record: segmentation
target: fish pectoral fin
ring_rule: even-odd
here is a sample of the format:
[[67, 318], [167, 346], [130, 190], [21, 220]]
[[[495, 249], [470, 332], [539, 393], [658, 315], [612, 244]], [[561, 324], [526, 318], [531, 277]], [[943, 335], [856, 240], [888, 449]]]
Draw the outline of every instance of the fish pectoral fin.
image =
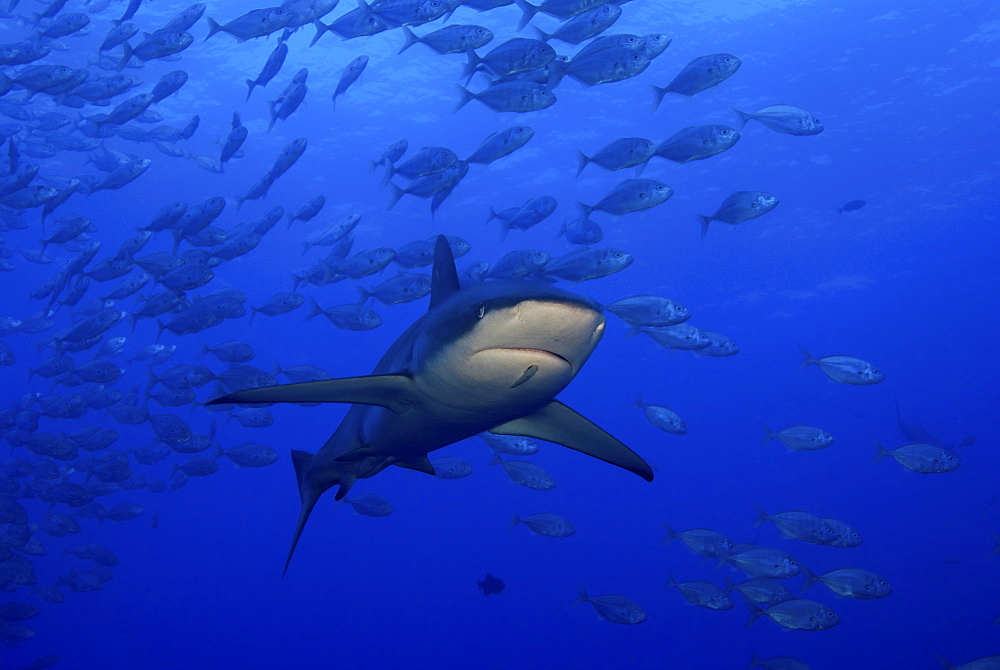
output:
[[496, 434], [524, 436], [556, 443], [625, 469], [638, 475], [648, 481], [652, 481], [654, 476], [651, 468], [641, 457], [620, 441], [586, 418], [560, 402], [553, 400], [535, 413], [515, 419], [494, 427], [489, 431]]
[[435, 475], [435, 471], [428, 458], [425, 456], [419, 459], [408, 461], [396, 461], [394, 465], [404, 468], [422, 472], [431, 475]]
[[374, 375], [282, 385], [237, 391], [211, 400], [206, 404], [285, 403], [346, 403], [384, 406], [397, 414], [409, 410], [418, 398], [411, 378], [404, 375]]

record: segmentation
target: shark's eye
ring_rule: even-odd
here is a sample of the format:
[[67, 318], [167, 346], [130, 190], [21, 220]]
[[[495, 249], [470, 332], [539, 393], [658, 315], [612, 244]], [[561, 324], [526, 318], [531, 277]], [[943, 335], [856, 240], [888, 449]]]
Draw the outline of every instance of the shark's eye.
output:
[[477, 308], [477, 318], [483, 318], [485, 314], [486, 308], [485, 309], [485, 304], [480, 304]]

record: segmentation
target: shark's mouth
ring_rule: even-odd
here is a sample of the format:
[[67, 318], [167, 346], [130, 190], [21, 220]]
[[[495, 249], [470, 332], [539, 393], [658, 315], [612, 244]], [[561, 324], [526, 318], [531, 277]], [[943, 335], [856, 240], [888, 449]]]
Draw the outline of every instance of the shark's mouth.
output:
[[542, 349], [523, 347], [503, 347], [502, 350], [521, 351], [542, 354], [554, 357], [562, 361], [572, 368], [572, 363], [567, 359], [558, 353], [551, 351]]

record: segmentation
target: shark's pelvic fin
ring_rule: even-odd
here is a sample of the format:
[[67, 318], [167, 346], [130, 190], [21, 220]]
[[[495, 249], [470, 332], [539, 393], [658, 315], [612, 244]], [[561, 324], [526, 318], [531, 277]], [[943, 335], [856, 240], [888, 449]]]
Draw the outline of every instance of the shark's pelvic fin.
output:
[[435, 246], [434, 262], [432, 272], [432, 289], [429, 308], [431, 310], [452, 295], [460, 290], [460, 286], [452, 252], [449, 244], [445, 236], [438, 234]]
[[654, 476], [651, 468], [640, 456], [594, 423], [558, 401], [553, 400], [535, 413], [504, 423], [489, 430], [496, 434], [525, 436], [560, 444], [632, 472], [651, 482]]
[[211, 400], [208, 404], [276, 403], [351, 403], [383, 406], [397, 413], [404, 413], [414, 404], [416, 397], [412, 379], [403, 375], [372, 375], [266, 387], [235, 392]]
[[417, 460], [409, 461], [395, 461], [395, 465], [403, 468], [410, 469], [431, 475], [435, 475], [435, 471], [428, 458], [425, 456]]

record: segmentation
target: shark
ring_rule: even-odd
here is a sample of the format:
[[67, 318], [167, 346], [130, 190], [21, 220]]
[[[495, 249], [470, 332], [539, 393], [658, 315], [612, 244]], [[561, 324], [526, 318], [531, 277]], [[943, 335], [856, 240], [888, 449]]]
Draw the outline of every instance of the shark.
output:
[[336, 500], [342, 499], [358, 479], [370, 478], [392, 465], [434, 475], [428, 453], [486, 431], [497, 434], [525, 436], [559, 444], [634, 473], [650, 482], [654, 471], [637, 453], [582, 415], [555, 399], [580, 371], [603, 336], [605, 321], [601, 307], [589, 298], [550, 285], [527, 280], [492, 280], [460, 288], [452, 252], [444, 235], [436, 238], [429, 309], [391, 344], [370, 375], [248, 389], [217, 397], [207, 404], [308, 403], [348, 403], [352, 405], [333, 434], [315, 454], [293, 449], [291, 454], [302, 505], [283, 572], [287, 570], [311, 511], [325, 492], [337, 485]]

